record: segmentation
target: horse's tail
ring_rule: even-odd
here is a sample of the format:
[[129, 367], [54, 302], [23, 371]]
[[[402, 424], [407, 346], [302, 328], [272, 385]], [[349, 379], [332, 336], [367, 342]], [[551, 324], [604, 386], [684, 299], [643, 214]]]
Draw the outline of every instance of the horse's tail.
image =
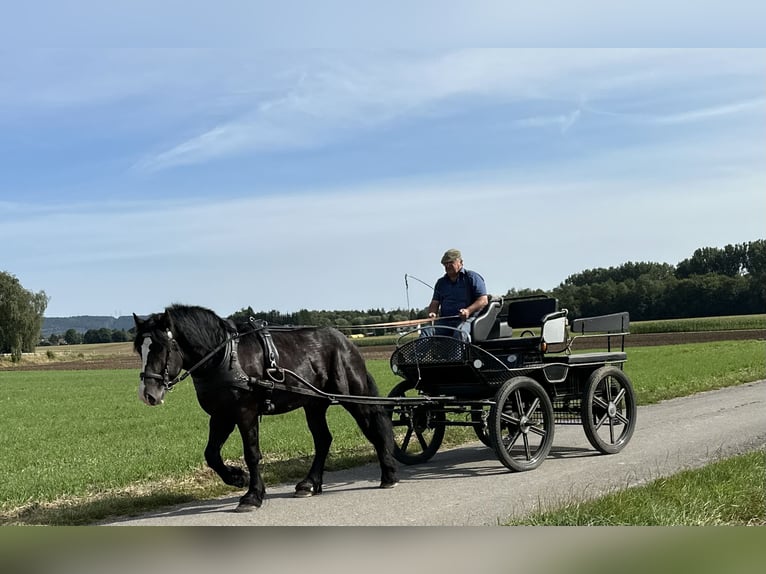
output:
[[376, 383], [374, 378], [368, 369], [366, 372], [367, 382], [367, 386], [369, 391], [369, 395], [374, 396], [379, 396], [379, 391]]

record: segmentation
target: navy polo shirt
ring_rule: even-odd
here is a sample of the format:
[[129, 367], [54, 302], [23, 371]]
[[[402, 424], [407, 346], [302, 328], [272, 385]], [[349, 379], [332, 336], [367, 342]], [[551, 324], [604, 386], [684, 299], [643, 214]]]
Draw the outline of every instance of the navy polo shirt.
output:
[[[487, 294], [485, 282], [481, 275], [476, 272], [462, 268], [458, 274], [456, 281], [452, 282], [446, 274], [437, 280], [434, 289], [433, 300], [440, 302], [440, 316], [450, 316], [457, 315], [460, 309], [467, 307], [479, 297]], [[479, 308], [473, 315], [479, 313]]]

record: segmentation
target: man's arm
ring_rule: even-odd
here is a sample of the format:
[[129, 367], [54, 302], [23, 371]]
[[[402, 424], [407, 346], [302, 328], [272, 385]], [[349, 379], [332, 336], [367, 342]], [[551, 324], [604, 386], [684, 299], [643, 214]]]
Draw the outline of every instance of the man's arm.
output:
[[461, 318], [466, 319], [471, 316], [475, 312], [477, 312], [485, 307], [488, 303], [488, 295], [481, 295], [472, 303], [467, 307], [459, 311]]

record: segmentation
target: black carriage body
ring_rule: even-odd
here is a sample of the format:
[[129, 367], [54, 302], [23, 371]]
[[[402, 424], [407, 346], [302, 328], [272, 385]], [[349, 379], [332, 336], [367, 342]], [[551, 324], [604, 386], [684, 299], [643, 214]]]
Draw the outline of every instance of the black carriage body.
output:
[[[499, 445], [500, 429], [494, 441], [489, 440], [486, 429], [493, 424], [501, 425], [499, 409], [514, 410], [497, 404], [509, 399], [509, 392], [518, 392], [517, 387], [529, 390], [536, 403], [545, 402], [550, 406], [530, 412], [529, 424], [582, 424], [590, 443], [604, 453], [618, 452], [631, 437], [635, 423], [635, 400], [631, 384], [622, 369], [627, 357], [624, 346], [629, 327], [628, 313], [576, 319], [568, 326], [567, 310], [558, 308], [558, 300], [546, 296], [510, 299], [493, 298], [473, 324], [470, 341], [464, 340], [456, 330], [455, 335], [409, 336], [415, 337], [400, 343], [390, 359], [393, 372], [404, 379], [402, 385], [419, 396], [434, 399], [433, 403], [425, 407], [430, 417], [423, 418], [423, 408], [418, 416], [423, 428], [457, 425], [474, 427], [480, 439], [497, 450], [502, 461], [512, 470], [529, 470], [541, 463], [528, 453], [522, 463], [506, 456], [506, 449]], [[601, 337], [607, 350], [580, 353], [575, 351], [576, 339]], [[605, 421], [609, 424], [609, 434], [605, 440], [598, 434]], [[470, 421], [456, 421], [450, 414], [470, 414]], [[411, 426], [416, 414], [410, 413], [404, 421]], [[612, 426], [616, 420], [622, 428], [616, 436]], [[546, 444], [539, 448], [549, 448], [552, 436], [552, 427]], [[478, 428], [484, 426], [484, 435]]]
[[[627, 358], [624, 348], [624, 338], [628, 333], [629, 321], [628, 312], [598, 317], [573, 320], [570, 332], [575, 336], [565, 341], [548, 342], [541, 336], [546, 321], [567, 317], [567, 311], [558, 309], [558, 299], [546, 297], [527, 297], [506, 300], [494, 298], [473, 325], [471, 342], [464, 341], [457, 336], [422, 336], [398, 346], [389, 362], [394, 373], [413, 383], [421, 394], [433, 397], [453, 397], [457, 399], [492, 399], [502, 385], [513, 377], [524, 376], [532, 378], [545, 387], [553, 403], [557, 424], [580, 424], [580, 402], [589, 378], [594, 371], [606, 365], [614, 365], [621, 369]], [[582, 337], [604, 337], [607, 351], [572, 353], [574, 339]], [[612, 351], [614, 337], [620, 338], [620, 351]], [[516, 331], [524, 336], [515, 336]]]

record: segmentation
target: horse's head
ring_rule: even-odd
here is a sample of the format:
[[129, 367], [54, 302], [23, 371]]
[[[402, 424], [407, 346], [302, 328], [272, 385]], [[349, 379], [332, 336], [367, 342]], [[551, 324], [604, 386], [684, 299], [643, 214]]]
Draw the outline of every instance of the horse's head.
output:
[[162, 403], [165, 394], [171, 387], [174, 380], [181, 371], [183, 362], [183, 356], [177, 342], [174, 338], [171, 319], [167, 312], [152, 315], [144, 320], [133, 314], [136, 330], [134, 349], [140, 356], [142, 361], [141, 380], [138, 392], [140, 399], [148, 405], [154, 406]]

